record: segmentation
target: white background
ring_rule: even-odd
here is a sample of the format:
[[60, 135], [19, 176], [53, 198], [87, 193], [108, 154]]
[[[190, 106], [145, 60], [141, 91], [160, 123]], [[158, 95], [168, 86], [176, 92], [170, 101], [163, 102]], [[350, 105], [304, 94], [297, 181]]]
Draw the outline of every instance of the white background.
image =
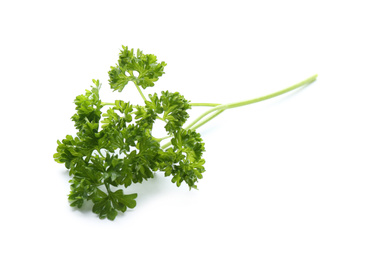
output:
[[[158, 1], [2, 1], [0, 5], [1, 157], [0, 259], [194, 259], [334, 259], [372, 259], [372, 136], [371, 111], [372, 9], [367, 1]], [[146, 94], [163, 90], [178, 91], [193, 102], [213, 102], [226, 103], [258, 97], [282, 89], [317, 73], [319, 77], [314, 84], [290, 94], [262, 103], [227, 111], [200, 129], [206, 145], [206, 171], [196, 190], [190, 191], [183, 185], [179, 188], [160, 174], [145, 183], [131, 187], [129, 192], [138, 192], [137, 207], [117, 217], [115, 221], [101, 220], [88, 209], [75, 210], [68, 205], [69, 178], [64, 166], [53, 161], [57, 140], [75, 132], [70, 118], [74, 112], [73, 98], [88, 89], [93, 78], [103, 81], [102, 95], [105, 102], [121, 99], [141, 102], [137, 93], [128, 88], [120, 94], [110, 94], [107, 71], [116, 63], [121, 44], [157, 55], [159, 60], [167, 62], [166, 73]], [[205, 110], [197, 107], [192, 112], [193, 117]]]

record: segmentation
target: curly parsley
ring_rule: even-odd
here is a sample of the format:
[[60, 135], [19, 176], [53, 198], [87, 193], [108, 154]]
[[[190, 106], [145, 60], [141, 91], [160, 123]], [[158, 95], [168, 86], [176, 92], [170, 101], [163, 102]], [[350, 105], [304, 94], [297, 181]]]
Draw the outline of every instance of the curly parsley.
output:
[[[165, 62], [158, 62], [156, 56], [152, 54], [144, 54], [139, 50], [135, 53], [133, 49], [123, 46], [117, 65], [112, 67], [109, 72], [109, 83], [112, 90], [121, 92], [131, 80], [136, 87], [144, 101], [144, 105], [133, 105], [122, 100], [117, 100], [112, 103], [102, 102], [99, 93], [101, 86], [100, 80], [93, 80], [93, 85], [84, 94], [77, 96], [74, 102], [76, 106], [76, 113], [71, 117], [77, 131], [75, 136], [67, 135], [62, 141], [58, 140], [57, 152], [53, 155], [56, 162], [63, 163], [68, 170], [71, 177], [71, 190], [68, 198], [71, 206], [80, 208], [87, 201], [93, 201], [92, 211], [102, 219], [114, 220], [119, 212], [124, 212], [129, 208], [135, 208], [137, 194], [125, 194], [123, 189], [134, 183], [141, 183], [145, 180], [154, 177], [155, 173], [163, 172], [165, 176], [172, 176], [171, 181], [179, 186], [184, 182], [191, 188], [196, 189], [198, 180], [203, 178], [205, 160], [203, 159], [204, 143], [200, 135], [195, 130], [221, 113], [225, 110], [258, 102], [280, 95], [310, 83], [316, 79], [316, 75], [286, 89], [255, 99], [222, 105], [214, 103], [191, 103], [178, 92], [172, 93], [167, 91], [150, 95], [146, 98], [142, 91], [149, 87], [153, 87], [156, 81], [164, 74]], [[189, 117], [188, 111], [193, 106], [203, 106], [212, 107], [185, 127], [183, 127]], [[157, 138], [151, 134], [156, 120], [161, 120], [165, 122], [165, 129], [169, 136]], [[162, 141], [171, 137], [170, 142], [161, 145]], [[106, 112], [102, 111], [104, 106], [108, 106]]]

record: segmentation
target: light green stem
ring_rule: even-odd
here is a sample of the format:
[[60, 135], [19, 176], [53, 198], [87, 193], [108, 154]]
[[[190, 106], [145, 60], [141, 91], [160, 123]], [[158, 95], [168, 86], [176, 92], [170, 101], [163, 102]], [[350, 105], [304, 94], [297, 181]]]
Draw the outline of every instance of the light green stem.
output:
[[103, 102], [101, 102], [102, 107], [103, 106], [110, 105], [115, 105], [115, 103]]
[[[134, 80], [133, 82], [135, 85], [142, 98], [144, 101], [145, 103], [147, 100], [140, 88], [136, 83]], [[132, 71], [129, 71], [129, 74], [132, 76], [134, 76]]]
[[162, 142], [160, 141], [173, 137], [170, 135], [168, 136], [167, 136], [160, 138], [156, 138], [154, 137], [152, 138], [158, 142]]
[[313, 75], [313, 76], [306, 79], [296, 84], [277, 92], [257, 98], [248, 100], [221, 105], [214, 107], [211, 109], [207, 111], [194, 120], [187, 128], [189, 129], [203, 118], [214, 111], [223, 110], [234, 108], [247, 105], [250, 104], [259, 102], [278, 96], [286, 93], [308, 84], [309, 84], [316, 80], [317, 76], [318, 75]]
[[[201, 122], [199, 124], [195, 125], [192, 127], [188, 127], [184, 128], [187, 130], [188, 129], [194, 130], [200, 127], [208, 122], [212, 119], [219, 115], [220, 114], [226, 110], [221, 110], [214, 113], [214, 114], [205, 119]], [[159, 143], [161, 141], [169, 138], [173, 136], [165, 136], [167, 137], [159, 138], [155, 138], [155, 141], [156, 139]], [[168, 142], [161, 147], [162, 149], [166, 148], [171, 145], [171, 142]]]
[[206, 106], [215, 107], [220, 105], [222, 104], [214, 103], [190, 103], [191, 106]]
[[139, 86], [135, 83], [134, 83], [142, 98], [145, 102], [147, 101], [144, 95]]
[[184, 129], [189, 129], [194, 130], [200, 127], [208, 122], [212, 119], [219, 115], [220, 114], [226, 110], [221, 110], [214, 113], [214, 114], [210, 116], [206, 119], [205, 119], [201, 122], [199, 124], [192, 126], [194, 127], [189, 127], [189, 126]]
[[[238, 102], [231, 103], [223, 105], [219, 105], [214, 103], [194, 103], [194, 105], [199, 106], [209, 104], [209, 106], [213, 106], [213, 108], [207, 111], [194, 120], [194, 121], [184, 129], [190, 129], [194, 130], [200, 127], [214, 118], [220, 114], [227, 109], [229, 109], [247, 105], [259, 102], [281, 95], [296, 89], [303, 86], [307, 85], [315, 81], [318, 75], [314, 75], [296, 84], [282, 90], [275, 92], [274, 93], [257, 98]], [[198, 124], [197, 123], [212, 112], [216, 113], [204, 120]], [[167, 143], [160, 147], [164, 149], [171, 145], [171, 141]]]

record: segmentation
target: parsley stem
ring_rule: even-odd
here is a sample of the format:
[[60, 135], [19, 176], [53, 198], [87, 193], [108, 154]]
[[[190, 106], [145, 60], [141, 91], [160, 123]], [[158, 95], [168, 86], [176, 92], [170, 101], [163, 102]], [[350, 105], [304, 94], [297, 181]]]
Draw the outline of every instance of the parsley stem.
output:
[[153, 139], [160, 143], [161, 141], [172, 137], [172, 135], [168, 135], [170, 136], [166, 136], [161, 138], [157, 138], [153, 137]]
[[186, 129], [191, 129], [189, 128], [195, 129], [203, 125], [217, 115], [209, 119], [204, 123], [204, 121], [197, 126], [198, 127], [192, 127], [203, 118], [209, 114], [215, 111], [224, 111], [224, 110], [238, 107], [248, 105], [254, 103], [260, 102], [289, 92], [298, 88], [309, 84], [316, 80], [317, 76], [318, 75], [314, 75], [296, 84], [282, 90], [257, 98], [247, 100], [243, 101], [226, 104], [213, 107], [213, 108], [205, 112], [193, 121]]
[[[212, 119], [220, 114], [226, 110], [221, 110], [219, 111], [218, 111], [212, 115], [195, 126], [191, 127], [187, 127], [185, 128], [186, 130], [189, 129], [194, 130], [200, 127], [211, 120]], [[171, 136], [166, 136], [168, 137], [158, 138], [156, 139], [159, 141], [161, 141], [173, 137]], [[160, 147], [163, 149], [166, 148], [171, 145], [171, 142], [169, 142]]]
[[145, 102], [147, 101], [144, 95], [139, 86], [135, 83], [135, 85], [140, 94], [142, 98]]
[[[133, 83], [134, 83], [142, 98], [145, 102], [147, 101], [146, 98], [140, 88], [136, 83], [134, 80]], [[129, 73], [131, 76], [135, 76], [133, 74], [133, 71], [129, 71]]]
[[219, 115], [220, 114], [226, 110], [221, 110], [214, 113], [214, 114], [209, 117], [198, 124], [191, 127], [186, 127], [186, 129], [189, 129], [194, 130], [200, 127], [208, 122], [212, 119]]
[[171, 144], [171, 142], [169, 142], [161, 146], [161, 149], [164, 149], [170, 146]]
[[[218, 111], [212, 115], [195, 126], [191, 127], [187, 127], [184, 129], [189, 129], [194, 130], [200, 127], [211, 120], [212, 119], [220, 114], [226, 110], [222, 110]], [[171, 142], [169, 142], [167, 143], [160, 147], [163, 149], [164, 149], [171, 145]], [[158, 138], [157, 137], [157, 141], [161, 141], [169, 138], [173, 136], [166, 136], [168, 137]]]
[[156, 118], [165, 122], [165, 119], [161, 117], [157, 116], [156, 117]]
[[97, 149], [97, 151], [102, 157], [106, 157], [104, 156], [103, 155], [100, 150], [101, 149]]
[[102, 107], [103, 106], [110, 105], [115, 105], [115, 103], [103, 102], [101, 102]]
[[109, 184], [105, 182], [104, 184], [108, 193], [109, 197], [110, 196], [112, 192], [110, 188], [110, 185]]
[[188, 103], [192, 106], [208, 106], [215, 107], [220, 105], [222, 104], [214, 103]]
[[[200, 127], [208, 122], [220, 114], [227, 109], [229, 109], [247, 105], [250, 104], [259, 102], [281, 95], [296, 89], [303, 86], [307, 85], [315, 81], [318, 75], [314, 75], [296, 84], [282, 90], [275, 92], [274, 93], [257, 98], [243, 101], [237, 102], [221, 105], [213, 103], [191, 103], [192, 106], [213, 106], [213, 108], [207, 111], [194, 120], [191, 124], [184, 129], [189, 129], [194, 130]], [[161, 146], [162, 150], [170, 146], [172, 142], [169, 142]], [[216, 112], [198, 124], [196, 124], [206, 116], [214, 112]], [[166, 139], [165, 137], [160, 140]]]

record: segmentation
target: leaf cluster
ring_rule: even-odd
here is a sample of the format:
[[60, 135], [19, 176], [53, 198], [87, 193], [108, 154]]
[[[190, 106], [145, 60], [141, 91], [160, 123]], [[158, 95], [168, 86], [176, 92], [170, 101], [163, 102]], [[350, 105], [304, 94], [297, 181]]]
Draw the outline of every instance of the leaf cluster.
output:
[[[142, 50], [137, 50], [135, 55], [134, 49], [130, 49], [126, 46], [122, 46], [123, 48], [120, 53], [118, 62], [116, 66], [112, 66], [109, 72], [110, 81], [111, 88], [120, 92], [124, 89], [124, 88], [130, 81], [134, 82], [138, 86], [140, 86], [144, 89], [148, 87], [153, 87], [155, 82], [164, 74], [164, 68], [167, 64], [164, 62], [158, 63], [156, 55], [150, 54], [143, 54]], [[137, 72], [137, 75], [136, 75], [132, 72]]]
[[[69, 171], [71, 187], [69, 198], [71, 206], [81, 208], [86, 201], [93, 201], [92, 211], [102, 219], [114, 220], [119, 212], [123, 212], [136, 206], [137, 194], [126, 194], [123, 190], [134, 183], [140, 183], [154, 177], [156, 173], [163, 172], [165, 176], [171, 176], [172, 182], [179, 186], [184, 182], [191, 188], [197, 188], [196, 184], [203, 176], [205, 162], [202, 156], [205, 150], [203, 141], [199, 134], [192, 130], [187, 130], [183, 126], [189, 116], [187, 110], [191, 108], [190, 103], [179, 93], [165, 92], [150, 94], [144, 105], [133, 105], [122, 100], [116, 100], [108, 109], [104, 109], [106, 103], [101, 101], [99, 93], [102, 84], [97, 80], [93, 80], [93, 85], [84, 94], [77, 96], [74, 102], [76, 106], [76, 113], [71, 117], [77, 131], [75, 136], [69, 135], [57, 143], [57, 152], [53, 155], [56, 162], [63, 163]], [[133, 51], [124, 46], [119, 56], [119, 63], [109, 71], [110, 85], [113, 90], [121, 91], [130, 80], [144, 89], [153, 85], [164, 72], [165, 62], [158, 63], [155, 55], [145, 55], [139, 49], [136, 56]], [[171, 146], [162, 149], [161, 139], [153, 137], [152, 132], [156, 120], [161, 120], [165, 122], [165, 129], [171, 138]], [[133, 71], [137, 71], [139, 76], [134, 76]]]

